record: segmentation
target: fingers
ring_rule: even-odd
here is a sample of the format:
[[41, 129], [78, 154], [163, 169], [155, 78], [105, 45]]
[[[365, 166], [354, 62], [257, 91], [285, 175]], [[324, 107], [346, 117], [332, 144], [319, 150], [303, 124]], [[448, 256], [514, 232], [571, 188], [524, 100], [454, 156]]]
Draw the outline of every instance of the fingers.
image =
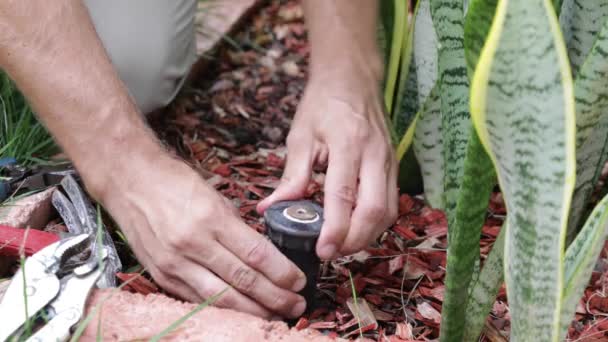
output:
[[337, 257], [350, 226], [352, 209], [356, 199], [357, 180], [360, 163], [360, 152], [347, 144], [342, 143], [336, 147], [330, 146], [329, 157], [329, 164], [325, 181], [325, 188], [324, 209], [325, 219], [317, 245], [317, 253], [321, 259], [333, 259]]
[[220, 232], [218, 237], [218, 241], [237, 257], [250, 267], [264, 275], [269, 280], [277, 286], [289, 290], [296, 292], [302, 289], [306, 283], [306, 278], [303, 272], [288, 259], [266, 238], [243, 224], [239, 222], [229, 229], [225, 229]]
[[291, 133], [287, 139], [287, 145], [288, 153], [286, 165], [282, 177], [281, 182], [277, 189], [268, 197], [258, 204], [257, 209], [260, 214], [273, 204], [279, 201], [297, 199], [304, 195], [310, 179], [314, 160], [313, 148], [311, 138], [300, 139]]
[[221, 245], [214, 252], [214, 264], [207, 267], [214, 269], [215, 273], [241, 293], [274, 312], [283, 316], [295, 318], [300, 316], [304, 312], [306, 305], [305, 299], [291, 291], [279, 287], [274, 284], [263, 275], [246, 264]]
[[360, 169], [360, 179], [358, 195], [356, 206], [352, 216], [351, 224], [348, 234], [340, 251], [342, 255], [352, 254], [364, 248], [384, 229], [385, 215], [387, 212], [387, 197], [388, 189], [387, 184], [390, 165], [387, 162], [387, 158], [386, 153], [375, 152], [377, 153], [367, 153]]
[[[200, 297], [208, 301], [212, 297], [217, 295], [229, 287], [229, 285], [208, 270], [193, 262], [186, 262], [181, 266], [183, 271], [181, 273], [185, 281], [195, 287]], [[273, 317], [271, 312], [262, 306], [235, 289], [229, 289], [216, 299], [212, 304], [216, 306], [234, 309], [240, 311], [246, 312], [260, 317], [267, 318]]]

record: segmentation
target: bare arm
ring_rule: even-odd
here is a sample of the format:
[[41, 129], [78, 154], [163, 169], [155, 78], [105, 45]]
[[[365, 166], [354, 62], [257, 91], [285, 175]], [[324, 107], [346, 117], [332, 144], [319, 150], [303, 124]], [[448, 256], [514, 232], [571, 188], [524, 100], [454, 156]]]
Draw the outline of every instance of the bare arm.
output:
[[230, 284], [234, 287], [221, 297], [215, 304], [269, 317], [276, 313], [291, 317], [299, 316], [305, 309], [304, 299], [293, 292], [304, 288], [305, 276], [268, 241], [241, 221], [219, 194], [186, 165], [168, 155], [145, 125], [139, 112], [106, 55], [85, 8], [79, 0], [7, 0], [0, 2], [0, 67], [8, 72], [32, 104], [35, 110], [76, 165], [90, 191], [109, 211], [122, 228], [140, 262], [145, 265], [156, 281], [167, 290], [193, 302], [199, 302], [220, 292]]
[[355, 252], [364, 248], [393, 222], [396, 216], [398, 191], [396, 185], [397, 167], [384, 118], [380, 84], [383, 68], [376, 41], [376, 26], [378, 14], [378, 0], [304, 0], [304, 6], [311, 47], [311, 75], [303, 98], [300, 104], [287, 140], [288, 158], [281, 185], [272, 195], [259, 205], [261, 212], [273, 202], [303, 196], [311, 174], [313, 164], [328, 164], [325, 182], [325, 221], [317, 247], [318, 256], [328, 259]]
[[160, 148], [153, 135], [145, 125], [139, 112], [113, 67], [95, 31], [86, 9], [80, 1], [7, 1], [0, 2], [0, 65], [14, 80], [27, 97], [39, 117], [53, 134], [55, 138], [83, 174], [89, 189], [98, 195], [108, 186], [110, 170], [125, 167], [123, 161], [156, 158], [160, 153]]

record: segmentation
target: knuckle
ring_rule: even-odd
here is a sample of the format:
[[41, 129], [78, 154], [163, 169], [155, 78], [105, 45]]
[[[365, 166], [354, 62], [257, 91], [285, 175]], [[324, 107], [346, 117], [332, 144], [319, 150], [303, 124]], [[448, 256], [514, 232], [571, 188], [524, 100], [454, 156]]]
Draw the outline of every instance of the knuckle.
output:
[[[213, 305], [220, 307], [227, 308], [234, 308], [237, 306], [237, 302], [234, 296], [229, 291], [224, 294], [225, 295], [220, 296], [215, 300]], [[202, 296], [203, 298], [208, 299], [220, 292], [222, 290], [216, 290], [218, 291], [211, 292], [206, 296]]]
[[180, 231], [170, 235], [167, 238], [167, 242], [170, 248], [177, 250], [181, 250], [190, 248], [192, 244], [192, 236], [184, 231]]
[[232, 275], [231, 279], [234, 286], [241, 291], [245, 293], [252, 293], [257, 283], [258, 277], [255, 271], [248, 267], [244, 266], [241, 266], [236, 268]]
[[176, 269], [177, 269], [178, 263], [176, 259], [172, 257], [167, 257], [165, 258], [160, 258], [160, 259], [156, 261], [156, 266], [160, 271], [166, 275], [173, 275]]
[[333, 191], [330, 191], [329, 195], [342, 201], [352, 204], [354, 204], [356, 200], [356, 190], [353, 186], [344, 184], [339, 186]]
[[372, 221], [378, 221], [382, 219], [385, 215], [387, 211], [387, 209], [385, 205], [378, 203], [372, 203], [365, 206], [362, 210], [362, 211], [365, 217]]
[[367, 142], [371, 135], [371, 131], [369, 123], [364, 119], [354, 118], [350, 124], [345, 127], [345, 132], [344, 139], [345, 137], [345, 142], [354, 143]]
[[292, 304], [285, 295], [281, 294], [276, 294], [273, 298], [271, 303], [270, 304], [269, 308], [273, 310], [274, 311], [280, 312], [287, 311], [291, 308]]
[[257, 267], [261, 265], [267, 258], [269, 254], [269, 247], [267, 241], [263, 239], [257, 239], [257, 241], [253, 242], [246, 255], [246, 262], [253, 267]]

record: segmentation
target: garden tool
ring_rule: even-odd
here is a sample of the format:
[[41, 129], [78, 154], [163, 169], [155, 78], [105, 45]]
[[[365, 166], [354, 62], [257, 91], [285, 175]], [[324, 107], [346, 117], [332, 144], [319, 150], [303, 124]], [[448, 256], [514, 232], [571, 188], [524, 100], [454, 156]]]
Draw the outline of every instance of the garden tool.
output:
[[[25, 255], [35, 252], [46, 244], [52, 243], [57, 239], [68, 236], [84, 234], [91, 237], [90, 249], [94, 251], [103, 247], [107, 252], [107, 265], [104, 270], [104, 277], [101, 277], [97, 285], [101, 288], [113, 287], [116, 285], [115, 274], [121, 270], [122, 266], [112, 239], [107, 231], [96, 224], [96, 212], [85, 193], [71, 175], [67, 175], [59, 183], [59, 187], [52, 195], [52, 203], [68, 228], [69, 234], [61, 236], [32, 229], [29, 230], [0, 226], [0, 248], [0, 255], [11, 256], [17, 256], [22, 249]], [[68, 260], [67, 264], [79, 264], [81, 260]], [[95, 255], [91, 255], [89, 263], [95, 263]]]
[[0, 159], [0, 202], [4, 201], [13, 194], [39, 190], [58, 184], [67, 174], [77, 178], [76, 170], [68, 163], [50, 166], [51, 165], [28, 167], [18, 164], [14, 158], [6, 157]]
[[[82, 319], [87, 298], [98, 279], [103, 278], [108, 256], [107, 248], [96, 250], [91, 248], [94, 236], [87, 234], [80, 234], [65, 238], [49, 245], [27, 259], [14, 276], [0, 304], [0, 341], [6, 341], [12, 336], [20, 336], [29, 329], [35, 333], [26, 341], [65, 341], [70, 336], [72, 327]], [[45, 322], [39, 330], [35, 330], [40, 320]], [[67, 261], [81, 260], [77, 263]], [[88, 253], [92, 257], [85, 257]]]
[[315, 251], [315, 246], [320, 233], [323, 222], [323, 209], [318, 205], [310, 201], [285, 201], [276, 203], [265, 211], [264, 216], [267, 230], [266, 232], [270, 239], [280, 251], [305, 273], [307, 280], [306, 286], [300, 293], [305, 299], [307, 303], [307, 312], [313, 311], [315, 307], [315, 296], [317, 279], [320, 263]]

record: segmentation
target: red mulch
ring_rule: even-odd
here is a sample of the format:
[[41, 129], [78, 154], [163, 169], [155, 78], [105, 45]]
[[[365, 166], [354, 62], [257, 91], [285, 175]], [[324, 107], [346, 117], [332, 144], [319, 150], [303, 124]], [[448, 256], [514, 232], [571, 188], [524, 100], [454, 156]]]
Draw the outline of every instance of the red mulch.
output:
[[[304, 87], [309, 53], [301, 8], [298, 1], [273, 0], [256, 14], [240, 33], [232, 38], [239, 46], [224, 45], [204, 75], [181, 94], [165, 115], [151, 118], [151, 123], [163, 141], [194, 167], [237, 206], [246, 222], [260, 232], [264, 231], [262, 218], [255, 212], [255, 206], [260, 199], [271, 193], [278, 183], [285, 158], [283, 142]], [[351, 271], [357, 293], [367, 304], [376, 322], [362, 328], [364, 336], [379, 341], [424, 341], [438, 338], [444, 287], [447, 223], [443, 213], [425, 206], [421, 199], [403, 195], [400, 199], [400, 217], [375, 245], [360, 253], [323, 265], [319, 286], [320, 308], [297, 322], [297, 328], [311, 327], [326, 331], [331, 335], [356, 338], [359, 334], [357, 322], [347, 305], [352, 293], [349, 275]], [[570, 330], [570, 339], [580, 341], [608, 340], [608, 298], [607, 285], [608, 249], [604, 248], [601, 260], [577, 312], [576, 321]], [[504, 287], [499, 294], [485, 330], [485, 341], [505, 341], [509, 330], [509, 314]], [[482, 259], [486, 257], [499, 231], [505, 212], [499, 193], [493, 196], [486, 224], [483, 229], [481, 244]], [[308, 191], [308, 197], [322, 203], [323, 170], [316, 170]], [[141, 291], [154, 291], [154, 285], [143, 283]], [[131, 284], [131, 290], [139, 290]]]

